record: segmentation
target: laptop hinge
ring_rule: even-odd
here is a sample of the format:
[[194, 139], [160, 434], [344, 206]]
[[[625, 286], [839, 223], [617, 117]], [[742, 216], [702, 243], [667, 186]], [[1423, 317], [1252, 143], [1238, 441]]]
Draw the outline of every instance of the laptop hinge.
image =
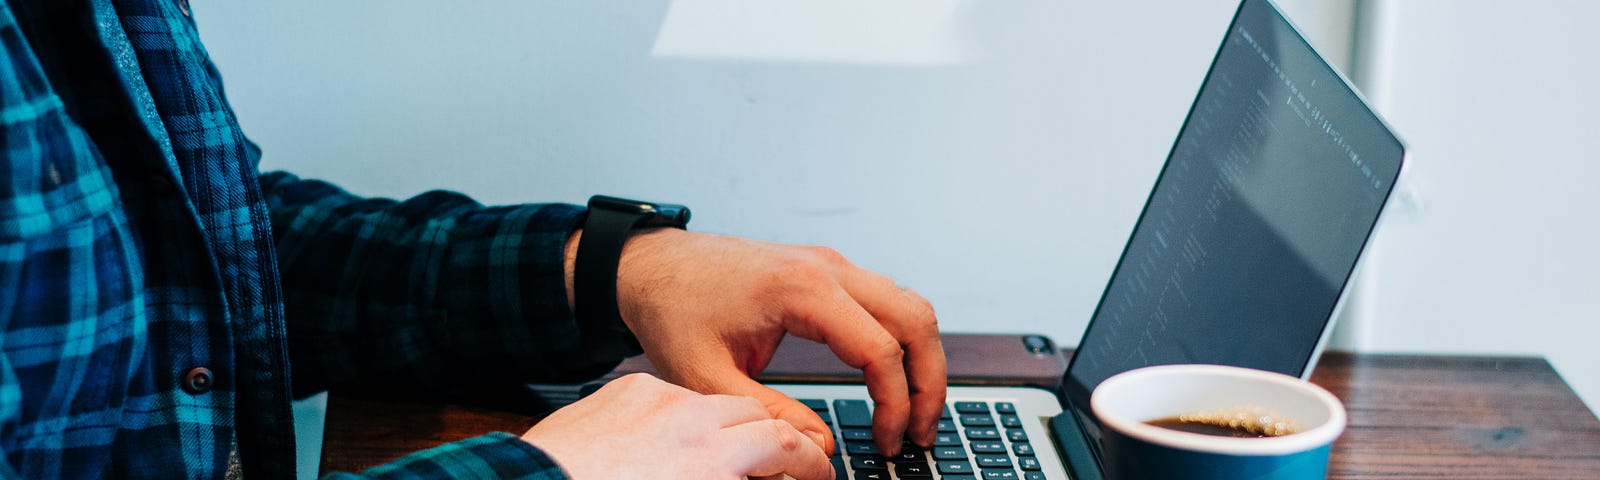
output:
[[1102, 480], [1102, 474], [1098, 459], [1098, 449], [1093, 445], [1082, 423], [1075, 413], [1075, 409], [1070, 408], [1051, 419], [1051, 429], [1060, 455], [1065, 461], [1073, 480]]

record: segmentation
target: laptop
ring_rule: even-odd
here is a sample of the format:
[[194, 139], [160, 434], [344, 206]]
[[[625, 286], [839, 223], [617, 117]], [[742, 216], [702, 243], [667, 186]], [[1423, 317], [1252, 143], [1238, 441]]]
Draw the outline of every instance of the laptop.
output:
[[1316, 362], [1353, 273], [1401, 171], [1405, 147], [1346, 80], [1317, 53], [1269, 0], [1243, 0], [1058, 388], [951, 387], [935, 445], [926, 451], [911, 449], [896, 458], [884, 458], [874, 447], [869, 429], [871, 404], [863, 385], [772, 385], [810, 406], [833, 427], [839, 451], [832, 460], [841, 479], [1051, 479], [1098, 480], [1100, 426], [1088, 409], [1091, 392], [1100, 382], [1118, 373], [1151, 365], [1194, 363], [1233, 365], [1305, 377]]

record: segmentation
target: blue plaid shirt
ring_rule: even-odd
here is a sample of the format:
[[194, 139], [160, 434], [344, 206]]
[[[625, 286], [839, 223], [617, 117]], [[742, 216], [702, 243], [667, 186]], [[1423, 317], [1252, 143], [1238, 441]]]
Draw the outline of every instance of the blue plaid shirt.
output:
[[[221, 478], [236, 464], [248, 478], [289, 478], [295, 470], [290, 399], [334, 387], [447, 390], [484, 382], [569, 381], [601, 374], [618, 360], [591, 356], [580, 348], [565, 292], [561, 248], [582, 213], [578, 207], [553, 204], [486, 208], [454, 192], [431, 192], [402, 202], [355, 197], [333, 186], [280, 173], [257, 175], [259, 150], [246, 139], [225, 99], [219, 75], [200, 43], [185, 0], [0, 0], [0, 300], [0, 478]], [[407, 456], [363, 474], [379, 478], [483, 477], [562, 478], [561, 470], [539, 451], [507, 433], [494, 433]]]

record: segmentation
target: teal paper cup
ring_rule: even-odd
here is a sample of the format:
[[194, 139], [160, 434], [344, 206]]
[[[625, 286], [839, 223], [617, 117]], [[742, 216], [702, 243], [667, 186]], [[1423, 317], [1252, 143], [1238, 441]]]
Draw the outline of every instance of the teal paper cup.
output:
[[[1091, 409], [1102, 425], [1102, 457], [1105, 476], [1111, 480], [1295, 480], [1326, 478], [1331, 443], [1344, 431], [1347, 414], [1338, 399], [1324, 389], [1296, 377], [1251, 369], [1213, 365], [1164, 365], [1128, 371], [1103, 381], [1092, 393]], [[1231, 409], [1241, 407], [1258, 408], [1294, 421], [1302, 427], [1299, 433], [1269, 438], [1234, 438], [1184, 432], [1151, 425], [1144, 422], [1193, 413]]]

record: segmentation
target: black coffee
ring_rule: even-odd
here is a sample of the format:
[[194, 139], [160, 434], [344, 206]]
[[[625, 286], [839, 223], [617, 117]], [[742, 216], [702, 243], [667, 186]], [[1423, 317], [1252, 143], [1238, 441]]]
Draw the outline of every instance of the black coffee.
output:
[[1179, 416], [1170, 417], [1146, 421], [1144, 423], [1155, 426], [1177, 431], [1222, 437], [1243, 438], [1265, 438], [1269, 435], [1254, 433], [1245, 428], [1236, 428], [1225, 425], [1182, 420]]

